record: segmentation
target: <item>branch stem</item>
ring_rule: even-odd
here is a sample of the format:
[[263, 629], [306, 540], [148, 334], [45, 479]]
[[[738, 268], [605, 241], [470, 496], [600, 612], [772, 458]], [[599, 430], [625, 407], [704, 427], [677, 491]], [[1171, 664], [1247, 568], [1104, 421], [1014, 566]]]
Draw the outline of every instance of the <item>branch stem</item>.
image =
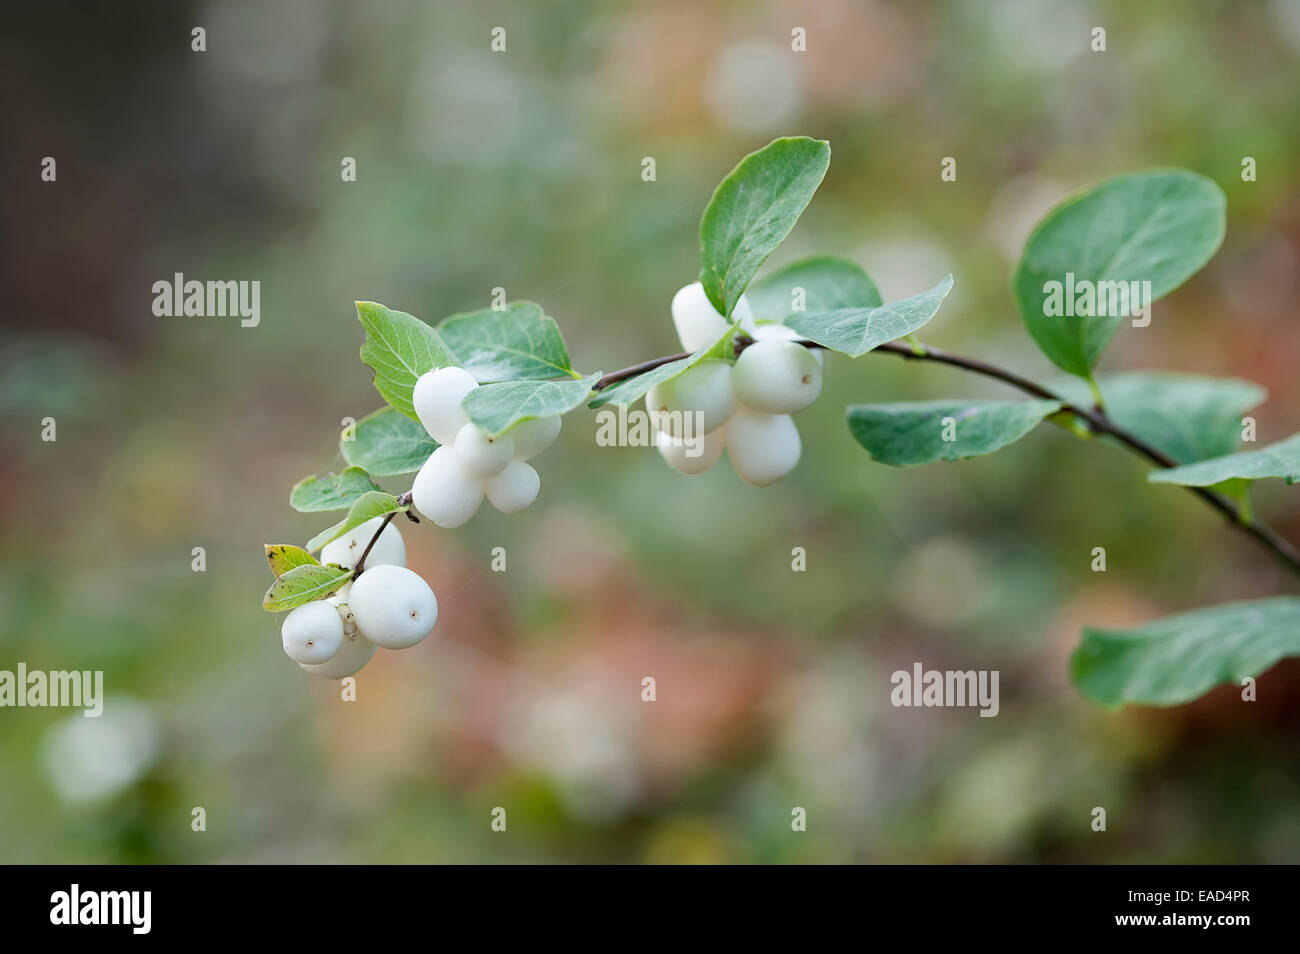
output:
[[[1014, 372], [980, 360], [951, 353], [929, 345], [923, 345], [908, 335], [906, 343], [895, 341], [877, 346], [872, 353], [891, 354], [909, 361], [927, 361], [951, 366], [1000, 381], [1031, 396], [1060, 403], [1064, 411], [1085, 422], [1090, 432], [1110, 436], [1132, 452], [1160, 468], [1177, 467], [1178, 462], [1115, 423], [1104, 412], [1095, 382], [1088, 381], [1097, 406], [1090, 408], [1081, 407], [1067, 401], [1060, 395]], [[1223, 516], [1231, 526], [1251, 537], [1271, 552], [1294, 573], [1300, 576], [1300, 548], [1267, 525], [1252, 519], [1248, 506], [1240, 509], [1229, 499], [1207, 488], [1190, 486], [1186, 488]], [[603, 376], [592, 388], [597, 391], [665, 365], [692, 356], [693, 352], [680, 352], [642, 362]], [[735, 351], [740, 354], [754, 340], [742, 333], [736, 338]], [[822, 348], [819, 343], [801, 339], [799, 343], [809, 348]]]

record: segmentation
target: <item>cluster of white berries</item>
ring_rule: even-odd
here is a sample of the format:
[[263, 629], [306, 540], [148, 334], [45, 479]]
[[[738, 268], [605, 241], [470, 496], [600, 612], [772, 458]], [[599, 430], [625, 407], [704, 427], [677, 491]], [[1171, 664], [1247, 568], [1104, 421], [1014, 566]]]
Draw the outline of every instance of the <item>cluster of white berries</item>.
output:
[[[655, 424], [658, 451], [671, 466], [685, 474], [701, 474], [719, 460], [724, 446], [739, 477], [755, 486], [766, 486], [790, 473], [802, 453], [799, 434], [791, 416], [811, 405], [821, 393], [823, 355], [796, 343], [799, 334], [778, 323], [757, 323], [743, 294], [732, 315], [755, 342], [742, 350], [734, 365], [722, 360], [705, 360], [675, 378], [656, 385], [646, 393], [646, 408]], [[670, 308], [683, 349], [694, 352], [709, 347], [725, 333], [730, 323], [710, 303], [700, 282], [679, 289]], [[681, 431], [685, 415], [700, 412], [704, 431], [701, 454], [689, 455], [692, 444]]]
[[552, 445], [561, 430], [560, 416], [549, 416], [523, 421], [507, 433], [493, 437], [470, 421], [460, 406], [466, 396], [480, 385], [470, 372], [458, 367], [445, 367], [421, 375], [414, 388], [412, 402], [417, 415], [429, 434], [440, 444], [420, 470], [411, 489], [412, 500], [417, 509], [439, 527], [452, 528], [465, 524], [478, 511], [484, 496], [502, 513], [515, 513], [529, 506], [537, 497], [541, 481], [535, 469], [525, 462]]
[[338, 679], [355, 674], [369, 662], [377, 647], [396, 650], [412, 647], [422, 641], [432, 630], [438, 615], [437, 599], [425, 579], [405, 567], [406, 553], [402, 535], [391, 522], [384, 526], [383, 518], [372, 519], [323, 547], [320, 562], [353, 569], [378, 530], [384, 528], [366, 557], [364, 571], [329, 597], [296, 607], [287, 614], [282, 625], [282, 642], [285, 652], [305, 670], [322, 677]]

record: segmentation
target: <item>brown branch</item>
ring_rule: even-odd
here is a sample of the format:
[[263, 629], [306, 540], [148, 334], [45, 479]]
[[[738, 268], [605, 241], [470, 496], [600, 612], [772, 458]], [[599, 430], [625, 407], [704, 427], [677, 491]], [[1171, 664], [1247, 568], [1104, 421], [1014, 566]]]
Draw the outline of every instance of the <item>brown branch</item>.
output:
[[[997, 380], [1037, 398], [1059, 402], [1064, 410], [1085, 421], [1092, 432], [1112, 437], [1130, 450], [1160, 468], [1177, 467], [1178, 462], [1112, 421], [1100, 407], [1085, 408], [1068, 402], [1061, 396], [1023, 376], [983, 361], [950, 353], [931, 346], [890, 342], [875, 347], [872, 353], [892, 354], [905, 360], [926, 361], [948, 365]], [[1188, 490], [1224, 516], [1234, 528], [1248, 535], [1269, 550], [1294, 572], [1300, 575], [1300, 548], [1265, 524], [1248, 520], [1240, 509], [1228, 499], [1206, 488], [1188, 486]], [[653, 359], [604, 375], [592, 388], [597, 391], [678, 360], [690, 357], [694, 352], [682, 352]], [[754, 341], [749, 336], [741, 334], [736, 337], [735, 350], [738, 355]], [[799, 344], [809, 348], [822, 348], [819, 343], [800, 339]]]

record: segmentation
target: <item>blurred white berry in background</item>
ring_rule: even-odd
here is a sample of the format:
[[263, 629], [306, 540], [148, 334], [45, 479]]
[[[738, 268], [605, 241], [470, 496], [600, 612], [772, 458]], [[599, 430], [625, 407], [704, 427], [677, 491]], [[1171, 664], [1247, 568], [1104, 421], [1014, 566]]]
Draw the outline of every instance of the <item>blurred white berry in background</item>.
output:
[[142, 778], [159, 757], [161, 736], [157, 718], [149, 705], [128, 696], [113, 694], [102, 700], [103, 712], [97, 717], [87, 719], [79, 709], [61, 719], [46, 732], [41, 745], [41, 763], [57, 795], [66, 803], [83, 803], [103, 800], [119, 793]]

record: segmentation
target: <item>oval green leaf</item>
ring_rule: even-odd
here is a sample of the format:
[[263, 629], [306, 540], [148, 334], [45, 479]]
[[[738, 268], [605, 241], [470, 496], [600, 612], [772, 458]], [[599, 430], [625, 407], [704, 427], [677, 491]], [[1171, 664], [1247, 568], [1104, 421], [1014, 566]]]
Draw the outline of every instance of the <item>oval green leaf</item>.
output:
[[1210, 486], [1231, 480], [1254, 480], [1270, 478], [1282, 478], [1290, 484], [1300, 481], [1300, 432], [1283, 440], [1260, 449], [1240, 452], [1168, 469], [1151, 471], [1148, 475], [1148, 482], [1193, 486]]
[[942, 460], [954, 461], [991, 453], [1023, 437], [1046, 417], [1060, 409], [1061, 403], [1054, 401], [971, 401], [942, 400], [927, 402], [909, 402], [851, 406], [846, 410], [850, 432], [875, 461], [897, 467], [915, 466]]
[[419, 470], [439, 445], [430, 437], [421, 424], [391, 407], [386, 407], [366, 416], [356, 423], [352, 441], [345, 438], [348, 432], [344, 431], [340, 438], [339, 449], [346, 461], [376, 476], [391, 476], [411, 473]]
[[825, 312], [797, 314], [786, 318], [784, 324], [805, 337], [826, 347], [855, 358], [867, 353], [880, 345], [913, 333], [932, 319], [953, 286], [953, 277], [949, 273], [933, 288], [918, 295], [875, 307], [837, 309]]
[[431, 326], [409, 314], [393, 310], [375, 302], [356, 302], [358, 318], [366, 333], [360, 352], [361, 360], [374, 370], [374, 386], [390, 405], [414, 420], [418, 420], [411, 401], [414, 385], [421, 375], [436, 368], [459, 364], [457, 357]]
[[[1226, 228], [1226, 198], [1217, 184], [1202, 175], [1183, 169], [1157, 169], [1114, 177], [1056, 207], [1041, 221], [1030, 236], [1013, 278], [1013, 291], [1028, 331], [1048, 358], [1067, 372], [1088, 378], [1108, 342], [1129, 314], [1120, 296], [1136, 286], [1143, 306], [1169, 293], [1198, 271], [1220, 247]], [[1144, 282], [1150, 282], [1149, 295], [1141, 294]]]
[[1104, 706], [1117, 707], [1127, 704], [1167, 706], [1189, 702], [1221, 683], [1239, 684], [1242, 679], [1259, 675], [1284, 657], [1300, 655], [1300, 597], [1279, 597], [1255, 601], [1230, 603], [1174, 615], [1130, 629], [1114, 630], [1087, 628], [1070, 661], [1071, 682], [1088, 698]]
[[823, 312], [849, 308], [869, 308], [881, 305], [882, 300], [876, 285], [861, 266], [850, 260], [834, 256], [820, 255], [793, 262], [753, 283], [746, 292], [746, 298], [756, 318], [781, 321], [790, 315]]
[[[1138, 371], [1098, 377], [1097, 383], [1103, 398], [1107, 416], [1118, 425], [1180, 463], [1188, 463], [1233, 453], [1240, 444], [1242, 415], [1266, 399], [1267, 391], [1258, 385], [1240, 379], [1207, 377], [1158, 371]], [[1076, 377], [1053, 382], [1052, 389], [1080, 407], [1090, 406], [1093, 399], [1088, 386]]]
[[265, 545], [265, 553], [273, 575], [278, 577], [298, 566], [307, 565], [316, 565], [320, 562], [308, 551], [294, 545]]
[[338, 474], [328, 474], [323, 477], [311, 476], [303, 479], [291, 489], [290, 506], [301, 512], [316, 512], [348, 509], [366, 493], [379, 490], [365, 470], [356, 466], [350, 466]]
[[328, 597], [348, 580], [352, 572], [334, 564], [322, 565], [301, 565], [289, 570], [277, 578], [264, 596], [263, 608], [270, 612], [283, 612], [312, 601]]
[[593, 374], [581, 379], [556, 381], [514, 381], [483, 385], [468, 393], [461, 406], [471, 421], [493, 436], [498, 436], [522, 421], [532, 418], [564, 414], [587, 401], [592, 385], [601, 378], [601, 374]]
[[745, 157], [717, 187], [702, 217], [700, 227], [702, 262], [700, 280], [712, 305], [727, 317], [761, 265], [789, 234], [824, 177], [830, 161], [830, 143], [805, 137], [781, 138]]
[[579, 376], [573, 371], [565, 342], [557, 324], [538, 304], [528, 301], [510, 303], [504, 310], [485, 309], [451, 316], [439, 323], [436, 329], [446, 343], [481, 384], [517, 380], [554, 378], [558, 375]]

